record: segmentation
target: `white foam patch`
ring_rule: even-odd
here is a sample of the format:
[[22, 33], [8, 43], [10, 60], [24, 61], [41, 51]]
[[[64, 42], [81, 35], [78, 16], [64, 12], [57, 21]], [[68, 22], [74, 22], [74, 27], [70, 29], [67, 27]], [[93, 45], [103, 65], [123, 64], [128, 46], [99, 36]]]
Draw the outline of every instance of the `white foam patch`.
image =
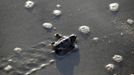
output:
[[47, 29], [52, 29], [53, 28], [53, 24], [48, 22], [45, 22], [45, 24], [44, 22], [42, 26]]
[[55, 10], [53, 10], [53, 15], [58, 16], [60, 16], [62, 13], [62, 11], [57, 9]]
[[110, 3], [109, 5], [109, 9], [112, 11], [118, 11], [119, 9], [119, 4], [117, 3]]
[[90, 32], [90, 27], [89, 27], [85, 25], [81, 26], [80, 26], [78, 30], [83, 33], [86, 34]]
[[19, 53], [20, 52], [22, 51], [22, 48], [17, 47], [13, 49], [15, 50], [14, 51]]
[[123, 57], [120, 55], [114, 55], [112, 59], [116, 62], [118, 62], [118, 63], [123, 61]]
[[128, 24], [132, 25], [134, 22], [134, 20], [129, 18], [128, 17], [127, 22]]
[[28, 0], [27, 2], [26, 0], [24, 7], [27, 8], [34, 8], [32, 7], [36, 4], [32, 1]]
[[11, 65], [7, 65], [4, 69], [5, 71], [9, 71], [13, 68], [12, 67]]
[[113, 71], [113, 70], [115, 67], [115, 65], [113, 64], [107, 64], [105, 67], [106, 70], [109, 71]]

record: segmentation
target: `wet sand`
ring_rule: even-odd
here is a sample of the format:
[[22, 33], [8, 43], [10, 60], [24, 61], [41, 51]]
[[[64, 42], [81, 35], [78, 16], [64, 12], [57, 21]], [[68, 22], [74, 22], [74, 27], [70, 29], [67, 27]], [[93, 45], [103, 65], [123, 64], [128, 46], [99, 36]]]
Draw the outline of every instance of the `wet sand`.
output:
[[[133, 47], [134, 39], [133, 26], [129, 26], [126, 22], [127, 18], [134, 18], [133, 14], [134, 12], [133, 7], [134, 9], [134, 4], [133, 6], [134, 1], [133, 0], [127, 1], [129, 0], [118, 0], [114, 2], [116, 2], [120, 3], [120, 7], [119, 12], [115, 13], [110, 12], [108, 8], [109, 3], [110, 3], [115, 1], [98, 0], [59, 0], [55, 1], [51, 0], [33, 0], [37, 3], [36, 4], [34, 8], [30, 10], [28, 10], [24, 8], [24, 4], [26, 0], [13, 0], [9, 1], [1, 0], [0, 7], [0, 58], [5, 57], [13, 53], [13, 48], [18, 47], [22, 47], [20, 48], [26, 49], [42, 41], [47, 40], [53, 40], [53, 34], [57, 32], [67, 35], [74, 33], [78, 36], [79, 40], [78, 43], [79, 47], [79, 51], [66, 56], [61, 60], [57, 59], [55, 63], [48, 67], [34, 73], [31, 75], [87, 75], [106, 75], [110, 74], [103, 68], [109, 63], [114, 63], [117, 67], [115, 71], [115, 73], [119, 74], [120, 75], [128, 75], [134, 72], [134, 63], [133, 65], [134, 60], [133, 58], [134, 56], [130, 53], [133, 51], [134, 45]], [[78, 32], [78, 27], [82, 25], [86, 25], [90, 27], [91, 27], [91, 33], [88, 35], [84, 35]], [[56, 18], [52, 15], [52, 11], [56, 8], [56, 4], [61, 4], [62, 15], [58, 18]], [[52, 30], [51, 32], [47, 32], [41, 25], [45, 22], [51, 22], [56, 28], [56, 30]], [[121, 54], [124, 58], [123, 62], [118, 64], [112, 61], [112, 56], [116, 54]], [[99, 41], [93, 41], [92, 38], [95, 37], [99, 37]], [[1, 71], [0, 74], [3, 75], [9, 75]], [[122, 31], [124, 34], [122, 37], [120, 34]]]

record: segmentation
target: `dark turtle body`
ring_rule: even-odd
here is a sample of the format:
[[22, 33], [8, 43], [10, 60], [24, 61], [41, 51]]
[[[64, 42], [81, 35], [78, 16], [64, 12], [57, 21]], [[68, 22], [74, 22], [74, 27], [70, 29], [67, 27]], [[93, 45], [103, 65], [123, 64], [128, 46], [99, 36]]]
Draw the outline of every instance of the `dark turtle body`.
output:
[[51, 44], [52, 48], [55, 52], [56, 54], [60, 55], [64, 55], [71, 51], [75, 48], [75, 43], [77, 36], [74, 34], [72, 34], [68, 36], [63, 36], [60, 34], [55, 34], [55, 36], [57, 39], [57, 41], [55, 41], [52, 43]]

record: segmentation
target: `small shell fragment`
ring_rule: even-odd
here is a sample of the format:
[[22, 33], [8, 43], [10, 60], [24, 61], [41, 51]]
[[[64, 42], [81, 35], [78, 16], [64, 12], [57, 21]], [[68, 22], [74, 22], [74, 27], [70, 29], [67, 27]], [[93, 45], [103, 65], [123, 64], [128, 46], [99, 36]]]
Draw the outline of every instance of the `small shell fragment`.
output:
[[39, 66], [35, 68], [33, 68], [27, 72], [26, 71], [25, 75], [29, 75], [36, 71], [37, 71], [49, 65], [49, 63], [45, 63], [47, 64], [42, 64]]
[[56, 60], [52, 59], [48, 62], [50, 63], [54, 63], [55, 61]]
[[83, 33], [86, 34], [90, 32], [90, 27], [89, 27], [85, 25], [81, 26], [80, 26], [78, 30]]
[[113, 64], [107, 64], [105, 67], [106, 70], [109, 71], [113, 71], [113, 70], [115, 67], [115, 65]]
[[14, 60], [10, 59], [8, 61], [10, 62]]
[[23, 7], [28, 8], [32, 8], [35, 4], [33, 1], [29, 0], [25, 2], [25, 6]]
[[51, 50], [51, 53], [55, 53], [54, 49], [52, 52]]
[[25, 73], [25, 75], [29, 75], [34, 72], [38, 70], [38, 68], [34, 68]]
[[132, 25], [134, 22], [134, 20], [129, 18], [128, 17], [127, 22], [128, 24]]
[[118, 74], [114, 74], [112, 75], [116, 75]]
[[7, 65], [4, 69], [5, 71], [9, 71], [13, 68], [12, 67], [11, 65]]
[[95, 41], [98, 41], [100, 39], [97, 37], [93, 37], [94, 42]]
[[41, 64], [40, 66], [41, 68], [45, 67], [49, 65], [48, 63], [44, 64]]
[[134, 55], [134, 51], [131, 51], [131, 54]]
[[56, 7], [59, 8], [62, 6], [59, 4], [57, 4]]
[[112, 11], [118, 11], [119, 9], [119, 4], [117, 3], [110, 3], [109, 5], [109, 9]]
[[125, 34], [122, 32], [119, 34], [122, 36]]
[[120, 55], [114, 55], [112, 59], [116, 62], [118, 62], [118, 63], [122, 61], [123, 61], [123, 57]]
[[42, 24], [43, 27], [47, 29], [52, 29], [53, 28], [53, 24], [48, 22], [46, 22]]
[[53, 10], [53, 15], [58, 16], [60, 16], [62, 13], [62, 11], [57, 9], [55, 10]]

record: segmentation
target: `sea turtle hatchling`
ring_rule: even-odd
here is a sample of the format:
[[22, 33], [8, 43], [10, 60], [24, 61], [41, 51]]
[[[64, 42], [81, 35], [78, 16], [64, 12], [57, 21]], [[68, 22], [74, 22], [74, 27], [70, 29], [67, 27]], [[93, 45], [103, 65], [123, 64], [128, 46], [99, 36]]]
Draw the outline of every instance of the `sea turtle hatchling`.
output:
[[56, 33], [55, 36], [57, 40], [51, 43], [51, 46], [54, 51], [57, 55], [64, 55], [70, 52], [71, 52], [77, 48], [75, 47], [77, 47], [75, 43], [76, 43], [77, 36], [74, 34], [72, 34], [68, 36], [63, 36], [60, 34]]

